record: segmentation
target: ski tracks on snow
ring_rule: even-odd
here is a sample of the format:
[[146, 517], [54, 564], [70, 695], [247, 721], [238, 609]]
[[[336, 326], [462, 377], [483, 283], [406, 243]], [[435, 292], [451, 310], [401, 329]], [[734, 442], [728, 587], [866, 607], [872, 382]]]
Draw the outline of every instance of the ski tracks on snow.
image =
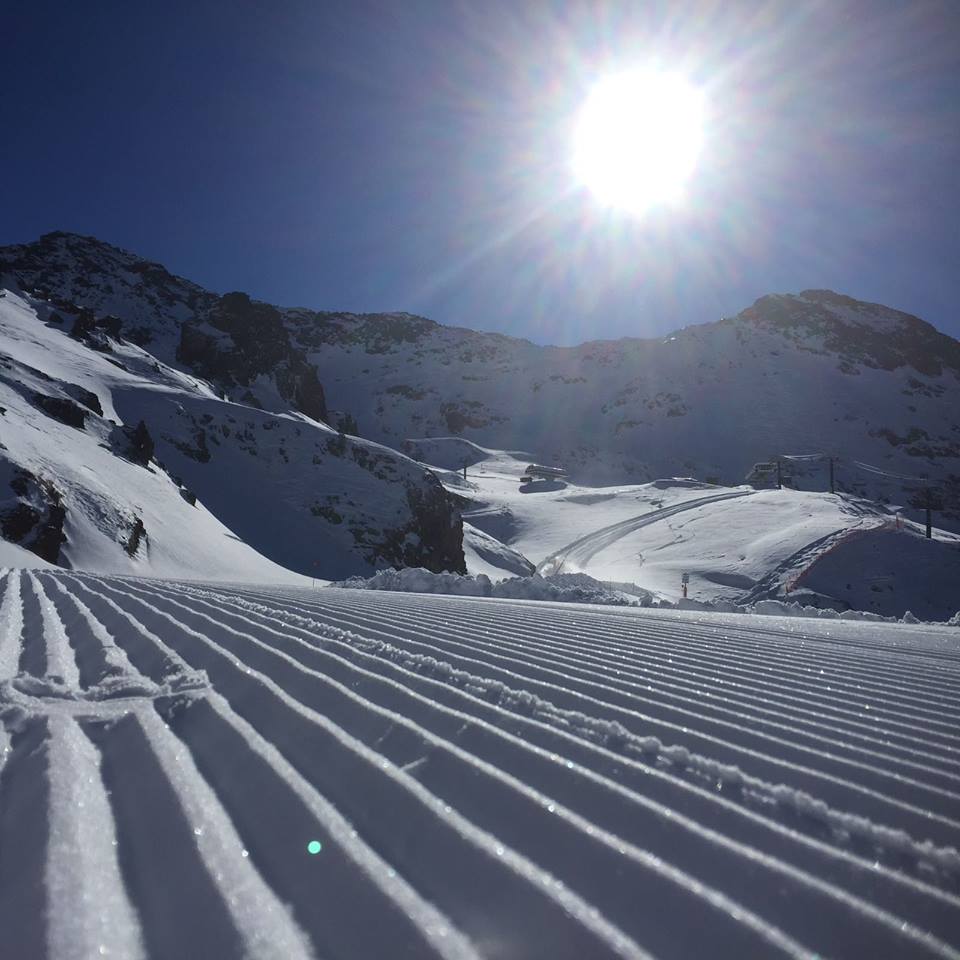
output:
[[536, 572], [544, 576], [563, 573], [566, 564], [573, 564], [576, 572], [584, 569], [584, 565], [596, 554], [634, 531], [687, 511], [713, 503], [752, 495], [754, 490], [731, 492], [689, 499], [675, 505], [649, 512], [613, 524], [590, 533], [567, 545], [539, 563]]
[[13, 570], [0, 577], [0, 925], [10, 955], [44, 957], [542, 957], [843, 956], [960, 957], [960, 707], [960, 652], [948, 647], [908, 651], [847, 624], [851, 643], [816, 625], [806, 635], [751, 625], [721, 627], [652, 611], [620, 611], [370, 592], [253, 590]]

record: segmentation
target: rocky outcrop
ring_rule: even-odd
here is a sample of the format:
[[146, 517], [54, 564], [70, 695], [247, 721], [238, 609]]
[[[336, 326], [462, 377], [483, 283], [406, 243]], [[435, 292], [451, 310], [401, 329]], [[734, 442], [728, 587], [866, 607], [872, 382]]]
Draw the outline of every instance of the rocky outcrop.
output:
[[301, 352], [293, 347], [279, 310], [268, 304], [252, 301], [246, 293], [234, 292], [223, 296], [204, 319], [182, 324], [177, 361], [229, 392], [243, 393], [243, 388], [249, 389], [260, 376], [272, 378], [281, 397], [290, 403], [293, 408], [317, 420], [326, 421], [327, 415], [325, 396], [314, 367], [307, 363]]
[[407, 497], [413, 516], [409, 531], [415, 535], [416, 540], [405, 547], [401, 565], [411, 567], [422, 567], [435, 572], [447, 571], [465, 573], [466, 567], [463, 549], [463, 523], [452, 497], [432, 474], [427, 473], [428, 481], [425, 487], [408, 489]]
[[[9, 483], [9, 490], [12, 495], [0, 500], [0, 531], [4, 539], [21, 545], [48, 562], [59, 563], [61, 545], [67, 541], [63, 531], [66, 515], [62, 494], [52, 482], [21, 468], [14, 468]], [[0, 491], [1, 498], [5, 491]]]

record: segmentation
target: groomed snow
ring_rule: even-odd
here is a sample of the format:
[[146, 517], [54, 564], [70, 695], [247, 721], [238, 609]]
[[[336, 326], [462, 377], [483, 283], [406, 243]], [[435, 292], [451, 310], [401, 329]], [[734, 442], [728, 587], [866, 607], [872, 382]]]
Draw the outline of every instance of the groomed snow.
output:
[[[466, 479], [458, 472], [438, 470], [448, 489], [464, 499], [464, 523], [533, 563], [540, 575], [583, 573], [604, 584], [635, 584], [636, 594], [674, 603], [682, 601], [682, 575], [688, 575], [688, 600], [733, 610], [767, 600], [900, 619], [908, 610], [923, 620], [944, 621], [960, 610], [960, 536], [936, 528], [930, 541], [919, 524], [898, 520], [887, 506], [847, 494], [718, 486], [686, 478], [666, 478], [646, 484], [590, 488], [564, 481], [519, 482], [528, 458], [523, 454], [488, 450], [486, 458], [468, 467]], [[465, 545], [468, 572], [500, 579], [522, 575], [515, 562], [501, 561], [492, 550], [480, 556]], [[425, 449], [443, 456], [444, 442], [433, 439]]]
[[960, 957], [960, 698], [960, 645], [955, 627], [808, 620], [341, 589], [228, 587], [45, 571], [0, 573], [0, 921], [4, 956], [17, 957], [528, 957]]

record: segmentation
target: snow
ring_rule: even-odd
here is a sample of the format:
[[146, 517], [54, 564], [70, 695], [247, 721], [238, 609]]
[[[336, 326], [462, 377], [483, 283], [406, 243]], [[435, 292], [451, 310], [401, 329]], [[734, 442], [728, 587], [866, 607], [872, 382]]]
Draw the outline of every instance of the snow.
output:
[[503, 579], [510, 576], [529, 575], [534, 571], [534, 565], [520, 553], [465, 521], [464, 526], [464, 550], [467, 569], [469, 573], [475, 575], [482, 574], [494, 580]]
[[[944, 374], [855, 363], [830, 351], [824, 318], [894, 339], [921, 330], [911, 317], [813, 290], [659, 342], [594, 343], [562, 350], [437, 325], [410, 315], [282, 313], [290, 333], [314, 359], [332, 406], [352, 414], [375, 440], [347, 439], [290, 407], [272, 374], [248, 384], [257, 406], [232, 401], [178, 364], [179, 324], [214, 296], [106, 244], [56, 234], [44, 241], [50, 291], [141, 326], [149, 348], [118, 340], [106, 353], [68, 336], [45, 299], [13, 291], [0, 293], [0, 498], [4, 517], [31, 475], [31, 507], [67, 507], [59, 566], [0, 539], [0, 942], [11, 957], [419, 958], [782, 956], [960, 957], [960, 535], [896, 521], [888, 507], [852, 494], [736, 486], [747, 464], [776, 452], [816, 450], [826, 423], [849, 456], [880, 464], [871, 484], [922, 469], [902, 438], [922, 421], [932, 443], [954, 416]], [[462, 509], [467, 576], [412, 566], [431, 524], [455, 533], [457, 515], [441, 511], [412, 529], [412, 501], [437, 488], [431, 470]], [[136, 464], [118, 448], [118, 431], [143, 419], [155, 434], [158, 461]], [[87, 404], [82, 429], [39, 411], [34, 394]], [[532, 461], [561, 465], [570, 475], [519, 482]], [[793, 472], [810, 486], [823, 462], [797, 459]], [[404, 557], [405, 569], [384, 569], [384, 542]], [[777, 405], [804, 395], [803, 416]]]
[[[384, 570], [367, 579], [357, 577], [328, 584], [334, 588], [443, 594], [460, 596], [495, 597], [524, 600], [623, 605], [637, 605], [639, 601], [636, 596], [611, 588], [583, 574], [560, 574], [544, 577], [537, 575], [502, 579], [494, 583], [484, 574], [462, 576], [451, 573], [436, 574], [421, 568], [407, 568], [399, 570]], [[644, 599], [649, 603], [650, 599], [648, 594]]]
[[6, 540], [0, 539], [0, 567], [37, 568], [55, 568], [55, 565], [43, 559], [24, 547]]
[[[835, 611], [899, 619], [909, 609], [922, 620], [947, 621], [960, 607], [960, 536], [938, 529], [931, 540], [924, 539], [922, 527], [909, 521], [898, 523], [886, 506], [851, 495], [792, 490], [756, 490], [748, 486], [728, 488], [681, 478], [667, 478], [646, 484], [590, 487], [569, 483], [520, 484], [527, 455], [488, 450], [488, 457], [469, 468], [465, 482], [460, 474], [439, 472], [448, 489], [465, 499], [464, 521], [535, 563], [539, 574], [579, 573], [662, 602], [683, 602], [682, 574], [689, 575], [688, 599], [702, 608], [763, 610], [762, 601], [780, 602], [779, 612], [805, 608], [807, 616], [830, 615]], [[468, 572], [499, 579], [518, 571], [467, 550]]]
[[[115, 343], [110, 354], [93, 350], [42, 318], [51, 311], [45, 302], [8, 292], [0, 300], [0, 425], [4, 431], [0, 453], [0, 500], [5, 500], [16, 471], [27, 471], [57, 491], [67, 512], [59, 564], [91, 571], [239, 582], [307, 583], [312, 575], [341, 577], [387, 565], [382, 557], [397, 542], [417, 555], [415, 497], [427, 502], [437, 482], [420, 466], [393, 450], [353, 438], [337, 453], [331, 445], [336, 432], [298, 413], [274, 413], [223, 400], [207, 383], [163, 363], [134, 343]], [[85, 408], [82, 428], [40, 413], [34, 394], [70, 400], [80, 389], [96, 396], [104, 414]], [[145, 421], [156, 444], [155, 463], [133, 463], [118, 451], [120, 424], [133, 425]], [[10, 566], [43, 566], [45, 561], [5, 542], [0, 547]], [[138, 519], [145, 533], [136, 549], [126, 549]], [[517, 563], [506, 548], [498, 548], [508, 563]]]
[[[542, 347], [512, 338], [447, 327], [424, 320], [398, 337], [388, 335], [395, 315], [334, 315], [287, 311], [287, 322], [315, 365], [334, 407], [352, 411], [368, 436], [395, 447], [407, 442], [417, 459], [450, 470], [473, 464], [483, 450], [525, 450], [526, 462], [560, 464], [577, 484], [612, 484], [644, 481], [680, 474], [731, 485], [741, 482], [752, 464], [790, 453], [842, 453], [836, 479], [846, 489], [907, 502], [903, 484], [858, 468], [857, 461], [880, 467], [883, 473], [947, 481], [957, 449], [954, 427], [958, 390], [951, 343], [898, 311], [807, 291], [806, 295], [768, 298], [736, 317], [688, 328], [667, 339], [585, 343], [571, 348]], [[824, 458], [794, 466], [801, 488], [826, 490], [827, 466]]]
[[[468, 958], [543, 955], [560, 958], [715, 956], [718, 943], [742, 956], [954, 956], [960, 948], [957, 696], [960, 691], [960, 651], [955, 627], [815, 620], [368, 590], [210, 585], [41, 570], [0, 574], [0, 658], [10, 678], [0, 688], [0, 919], [10, 956], [211, 956]], [[103, 699], [94, 694], [121, 671], [127, 692]]]

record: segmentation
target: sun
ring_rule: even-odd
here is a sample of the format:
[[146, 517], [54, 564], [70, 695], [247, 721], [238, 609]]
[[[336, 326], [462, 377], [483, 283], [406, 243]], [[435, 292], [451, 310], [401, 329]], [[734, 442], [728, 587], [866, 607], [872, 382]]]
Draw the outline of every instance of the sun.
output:
[[573, 166], [576, 177], [604, 205], [639, 215], [657, 204], [674, 202], [682, 197], [684, 188], [695, 168], [701, 151], [703, 132], [703, 95], [680, 75], [654, 71], [634, 70], [609, 76], [599, 81], [588, 95], [577, 118], [574, 135]]

